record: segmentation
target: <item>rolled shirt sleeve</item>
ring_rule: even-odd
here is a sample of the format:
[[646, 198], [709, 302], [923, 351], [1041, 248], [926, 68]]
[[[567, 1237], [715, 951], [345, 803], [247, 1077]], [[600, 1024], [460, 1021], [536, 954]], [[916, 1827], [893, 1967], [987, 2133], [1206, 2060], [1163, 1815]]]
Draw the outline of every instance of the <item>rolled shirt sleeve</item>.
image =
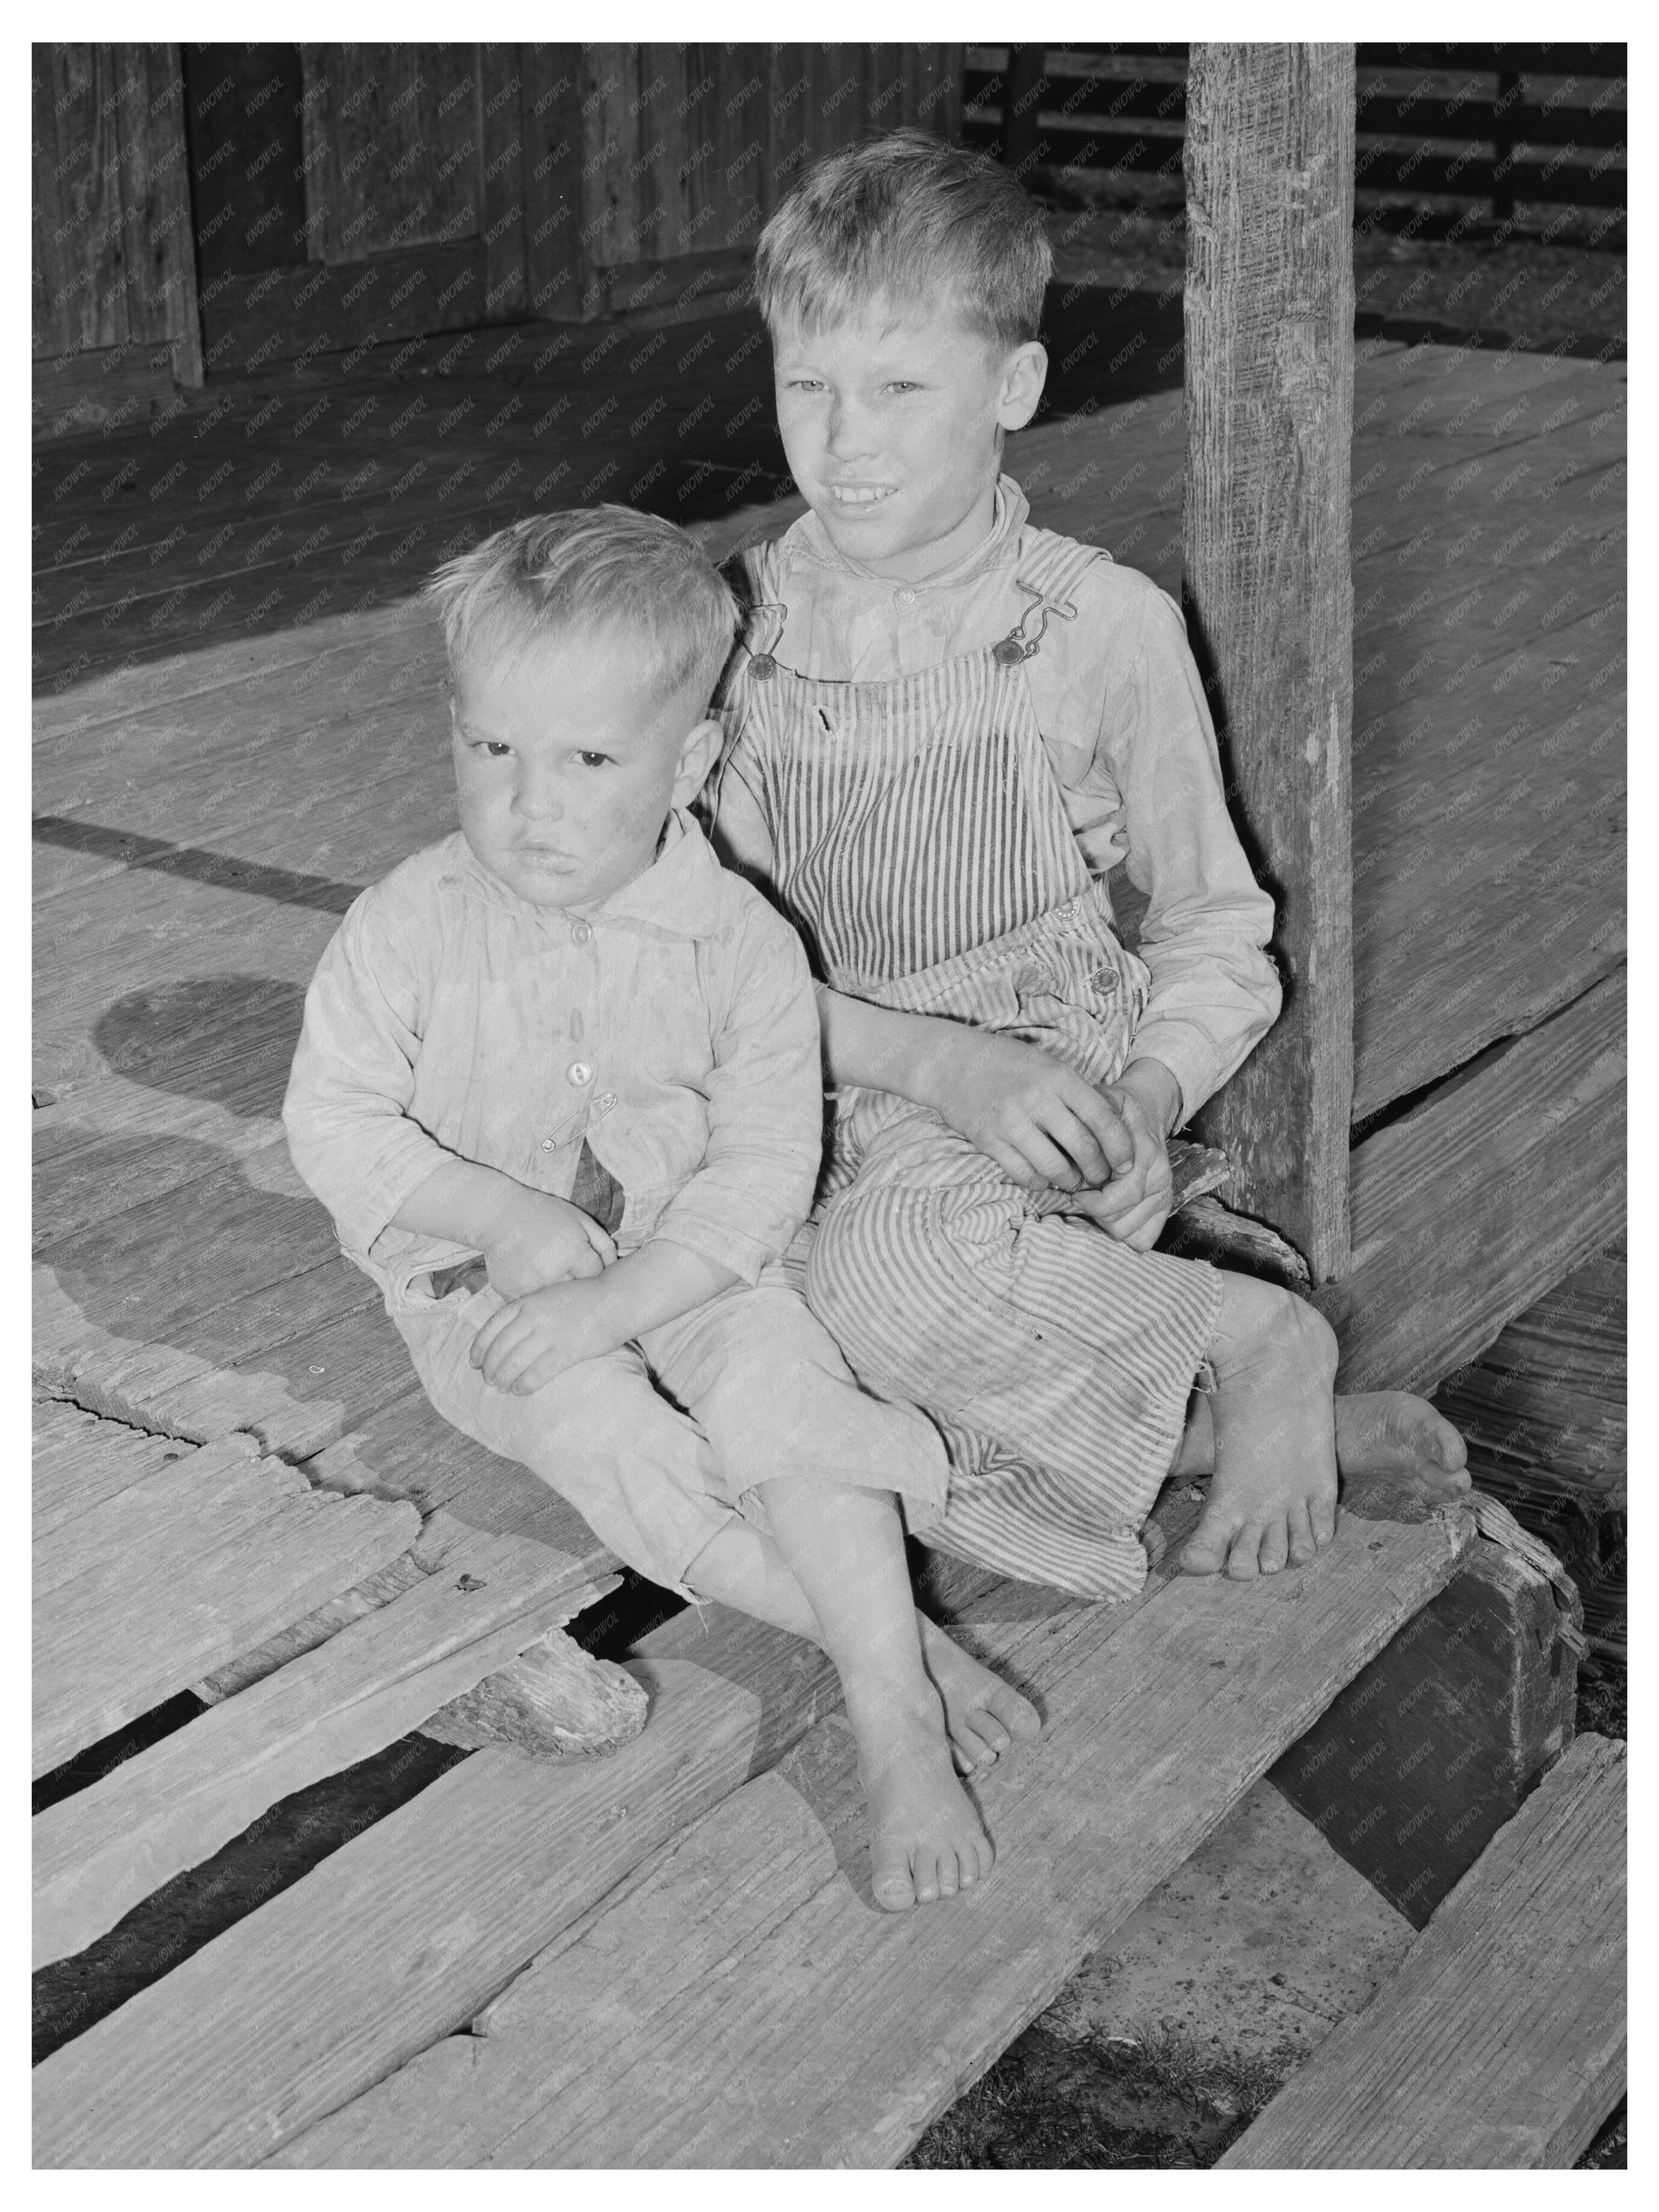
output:
[[823, 1108], [819, 1019], [805, 957], [796, 933], [755, 892], [743, 886], [741, 912], [725, 953], [718, 1000], [711, 992], [713, 1066], [707, 1079], [708, 1143], [702, 1164], [665, 1207], [653, 1234], [691, 1249], [753, 1284], [767, 1264], [782, 1255], [810, 1209], [821, 1154]]
[[1139, 953], [1152, 976], [1147, 1011], [1135, 1033], [1132, 1054], [1156, 1058], [1169, 1067], [1181, 1086], [1184, 1121], [1238, 1067], [1278, 1016], [1280, 982], [1266, 951], [1275, 920], [1272, 897], [1257, 884], [1229, 817], [1214, 730], [1179, 611], [1169, 597], [1148, 582], [1139, 599], [1140, 635], [1117, 686], [1105, 701], [1096, 754], [1121, 793], [1127, 873], [1149, 900], [1140, 927]]
[[408, 1115], [414, 1091], [422, 990], [421, 933], [408, 916], [394, 914], [395, 895], [386, 884], [368, 891], [352, 906], [323, 957], [307, 994], [303, 1029], [284, 1102], [283, 1120], [292, 1156], [303, 1179], [332, 1214], [343, 1244], [356, 1255], [365, 1255], [404, 1202], [452, 1154]]

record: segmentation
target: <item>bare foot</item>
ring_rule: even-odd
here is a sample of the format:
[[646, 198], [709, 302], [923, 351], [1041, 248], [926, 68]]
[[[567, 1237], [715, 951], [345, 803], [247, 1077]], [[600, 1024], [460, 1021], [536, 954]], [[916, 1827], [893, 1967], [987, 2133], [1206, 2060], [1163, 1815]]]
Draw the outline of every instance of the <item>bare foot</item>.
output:
[[925, 1668], [943, 1704], [947, 1736], [957, 1769], [963, 1773], [990, 1765], [1013, 1741], [1036, 1741], [1041, 1731], [1041, 1718], [1030, 1702], [956, 1644], [944, 1630], [918, 1611]]
[[1214, 1429], [1215, 1474], [1199, 1526], [1180, 1555], [1182, 1570], [1195, 1574], [1225, 1573], [1244, 1581], [1307, 1563], [1334, 1534], [1338, 1485], [1331, 1388], [1336, 1364], [1335, 1336], [1314, 1309], [1286, 1293], [1243, 1277], [1228, 1275], [1212, 1358], [1218, 1382], [1209, 1401]]
[[1334, 1401], [1335, 1450], [1341, 1475], [1351, 1480], [1375, 1474], [1403, 1475], [1433, 1500], [1449, 1499], [1471, 1487], [1463, 1437], [1426, 1400], [1406, 1391], [1382, 1391], [1337, 1396]]
[[859, 1746], [860, 1770], [869, 1810], [872, 1895], [882, 1908], [896, 1912], [945, 1898], [973, 1886], [990, 1870], [995, 1853], [951, 1765], [935, 1700], [930, 1711], [907, 1711], [879, 1698], [860, 1706], [850, 1695], [847, 1707]]

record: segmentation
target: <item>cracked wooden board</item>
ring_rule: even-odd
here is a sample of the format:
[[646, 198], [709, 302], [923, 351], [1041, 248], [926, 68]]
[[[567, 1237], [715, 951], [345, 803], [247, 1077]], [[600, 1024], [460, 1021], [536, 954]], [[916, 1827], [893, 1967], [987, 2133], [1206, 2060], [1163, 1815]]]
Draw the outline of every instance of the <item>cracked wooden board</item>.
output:
[[642, 1858], [778, 1756], [835, 1698], [833, 1669], [813, 1648], [713, 1607], [707, 1632], [693, 1613], [646, 1642], [663, 1653], [637, 1665], [653, 1700], [646, 1731], [611, 1759], [557, 1765], [486, 1750], [471, 1758], [46, 2062], [35, 2072], [36, 2158], [45, 2165], [249, 2165], [475, 2014], [538, 1951], [615, 1887]]
[[[379, 1751], [495, 1673], [615, 1585], [613, 1578], [591, 1581], [585, 1563], [522, 1538], [488, 1535], [437, 1516], [448, 1525], [424, 1531], [417, 1553], [428, 1571], [397, 1597], [118, 1766], [103, 1779], [38, 1815], [33, 1823], [36, 1967], [82, 1948], [173, 1874], [201, 1862], [281, 1798]], [[384, 1509], [399, 1526], [412, 1518], [408, 1507]]]
[[1450, 1513], [1408, 1528], [1344, 1516], [1336, 1542], [1312, 1570], [1245, 1586], [1177, 1577], [1126, 1608], [1076, 1607], [969, 1632], [975, 1647], [1032, 1687], [1046, 1713], [1045, 1740], [1005, 1759], [975, 1787], [1001, 1856], [983, 1887], [949, 1906], [893, 1917], [873, 1905], [851, 1739], [839, 1717], [820, 1723], [781, 1765], [710, 1812], [487, 2009], [475, 2035], [442, 2043], [281, 2152], [276, 2164], [797, 2167], [890, 2166], [1055, 1993], [1085, 1954], [1188, 1854], [1274, 1757], [1453, 1572], [1471, 1524]]
[[246, 1456], [240, 1443], [228, 1443], [186, 1455], [56, 1529], [40, 1547], [40, 1579], [33, 1614], [33, 1774], [39, 1776], [398, 1555], [418, 1533], [419, 1516], [409, 1506], [364, 1498], [346, 1500], [311, 1488], [301, 1473], [280, 1461]]

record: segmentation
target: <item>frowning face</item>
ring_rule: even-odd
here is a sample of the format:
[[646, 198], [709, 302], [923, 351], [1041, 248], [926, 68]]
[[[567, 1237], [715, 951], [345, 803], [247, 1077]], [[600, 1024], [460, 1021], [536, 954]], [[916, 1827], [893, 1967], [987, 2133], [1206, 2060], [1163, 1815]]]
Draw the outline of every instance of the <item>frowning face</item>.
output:
[[705, 700], [689, 688], [668, 696], [641, 665], [641, 647], [623, 632], [607, 632], [588, 638], [543, 638], [507, 653], [477, 652], [454, 670], [452, 724], [460, 826], [475, 856], [489, 874], [533, 906], [566, 909], [595, 907], [652, 866], [669, 811], [695, 797], [719, 748], [720, 726], [704, 718]]

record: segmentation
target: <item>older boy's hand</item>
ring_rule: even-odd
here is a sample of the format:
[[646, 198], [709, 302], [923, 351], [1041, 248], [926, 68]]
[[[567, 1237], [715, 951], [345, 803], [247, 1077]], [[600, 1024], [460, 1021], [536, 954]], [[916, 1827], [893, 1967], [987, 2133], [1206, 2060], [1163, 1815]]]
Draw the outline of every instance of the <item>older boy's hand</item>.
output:
[[1091, 1189], [1133, 1168], [1137, 1147], [1120, 1111], [1099, 1090], [1038, 1047], [995, 1032], [952, 1026], [927, 1099], [949, 1124], [1023, 1186], [1073, 1190]]
[[1116, 1173], [1102, 1188], [1079, 1193], [1073, 1209], [1092, 1220], [1115, 1239], [1140, 1251], [1151, 1250], [1172, 1207], [1173, 1183], [1167, 1149], [1168, 1121], [1126, 1070], [1126, 1077], [1103, 1089], [1103, 1096], [1121, 1118], [1121, 1126], [1133, 1144], [1133, 1158], [1127, 1170]]
[[507, 1200], [498, 1208], [481, 1243], [493, 1289], [509, 1300], [547, 1286], [599, 1275], [617, 1257], [611, 1238], [588, 1215], [565, 1200], [515, 1185]]
[[502, 1307], [479, 1329], [470, 1352], [471, 1363], [494, 1388], [521, 1395], [530, 1395], [582, 1360], [602, 1356], [613, 1349], [592, 1282], [569, 1281], [537, 1289]]

